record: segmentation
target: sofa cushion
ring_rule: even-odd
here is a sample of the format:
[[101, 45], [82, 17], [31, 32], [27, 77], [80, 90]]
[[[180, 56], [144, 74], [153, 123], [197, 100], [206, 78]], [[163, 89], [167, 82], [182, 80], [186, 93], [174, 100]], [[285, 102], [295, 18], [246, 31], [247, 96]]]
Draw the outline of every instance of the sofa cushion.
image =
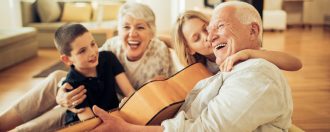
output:
[[0, 70], [6, 68], [23, 61], [27, 59], [36, 55], [37, 55], [37, 50], [38, 46], [36, 38], [36, 31], [34, 28], [28, 27], [26, 28], [18, 28], [0, 29]]
[[58, 20], [61, 14], [61, 10], [59, 5], [56, 0], [37, 0], [37, 10], [40, 18], [42, 22], [53, 22]]
[[60, 22], [54, 22], [52, 23], [30, 23], [26, 26], [31, 27], [33, 27], [37, 29], [39, 31], [44, 31], [55, 32], [56, 30], [57, 29], [63, 25], [68, 23]]
[[[95, 21], [99, 20], [97, 19], [98, 15], [103, 15], [102, 21], [103, 20], [115, 20], [117, 19], [117, 15], [120, 7], [121, 7], [122, 3], [116, 2], [105, 2], [103, 3], [99, 6], [93, 6], [93, 20]], [[103, 8], [103, 12], [99, 12], [102, 11]], [[99, 7], [102, 6], [102, 8]]]
[[1, 48], [8, 45], [8, 44], [19, 41], [19, 40], [23, 40], [29, 37], [34, 36], [35, 36], [36, 32], [36, 30], [34, 28], [30, 27], [27, 27], [23, 28], [18, 28], [4, 29], [0, 29], [0, 48]]
[[38, 14], [36, 1], [26, 0], [22, 0], [21, 3], [22, 22], [23, 26], [25, 26], [29, 23], [34, 22], [40, 22], [40, 19]]
[[62, 16], [61, 19], [62, 22], [83, 22], [90, 21], [92, 12], [92, 8], [90, 4], [88, 3], [65, 3]]

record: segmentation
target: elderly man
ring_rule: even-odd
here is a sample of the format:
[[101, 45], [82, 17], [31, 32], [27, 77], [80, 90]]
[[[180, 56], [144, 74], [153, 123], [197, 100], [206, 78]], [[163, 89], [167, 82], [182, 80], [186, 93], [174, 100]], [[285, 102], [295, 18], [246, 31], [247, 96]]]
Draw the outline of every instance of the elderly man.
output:
[[[166, 131], [170, 132], [175, 131], [222, 131], [229, 132], [252, 131], [263, 131], [267, 132], [278, 131], [287, 131], [291, 124], [292, 109], [293, 109], [290, 89], [284, 77], [279, 69], [273, 64], [262, 59], [251, 59], [235, 65], [231, 72], [220, 72], [213, 76], [199, 82], [191, 92], [175, 118], [166, 120], [162, 122], [162, 126], [139, 126], [127, 123], [121, 119], [111, 116], [97, 107], [93, 108], [94, 112], [103, 120], [103, 124], [96, 128], [95, 131], [111, 130], [116, 131]], [[220, 64], [231, 55], [243, 49], [258, 49], [261, 45], [262, 35], [261, 19], [255, 8], [248, 4], [241, 2], [226, 2], [217, 6], [212, 15], [212, 18], [208, 30], [209, 34], [208, 39], [211, 43], [214, 52], [217, 58], [217, 64]]]

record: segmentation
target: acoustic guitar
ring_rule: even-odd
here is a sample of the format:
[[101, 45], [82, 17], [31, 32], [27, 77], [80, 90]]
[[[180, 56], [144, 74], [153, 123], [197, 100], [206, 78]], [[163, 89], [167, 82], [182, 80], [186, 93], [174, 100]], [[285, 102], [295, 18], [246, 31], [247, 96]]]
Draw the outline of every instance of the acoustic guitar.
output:
[[[191, 65], [180, 71], [171, 77], [165, 80], [157, 80], [149, 82], [145, 84], [130, 97], [117, 111], [108, 112], [112, 115], [117, 116], [132, 124], [145, 125], [159, 125], [164, 120], [171, 118], [173, 118], [183, 103], [187, 95], [199, 81], [208, 77], [212, 76], [212, 72], [211, 74], [202, 63], [196, 63]], [[72, 124], [58, 131], [61, 132], [86, 131], [91, 130], [97, 126], [102, 122], [99, 118], [94, 118], [88, 120]]]

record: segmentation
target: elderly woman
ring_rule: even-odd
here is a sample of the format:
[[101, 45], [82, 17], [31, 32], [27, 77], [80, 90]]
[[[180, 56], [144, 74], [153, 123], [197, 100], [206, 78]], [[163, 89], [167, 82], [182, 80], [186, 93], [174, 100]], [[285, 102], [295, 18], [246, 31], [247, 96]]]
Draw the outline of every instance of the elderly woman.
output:
[[[214, 62], [216, 62], [216, 58], [212, 51], [212, 47], [208, 46], [209, 45], [207, 39], [208, 33], [206, 27], [208, 26], [210, 19], [207, 15], [202, 14], [201, 12], [195, 11], [190, 10], [183, 13], [177, 18], [175, 25], [173, 29], [173, 46], [175, 50], [181, 64], [185, 66], [198, 62], [202, 62], [211, 72], [216, 73], [220, 70], [223, 71], [229, 71], [235, 63], [246, 60], [250, 58], [262, 58], [267, 60], [275, 64], [281, 69], [291, 71], [299, 70], [302, 66], [301, 61], [298, 59], [288, 54], [281, 52], [274, 51], [256, 50], [248, 49], [240, 51], [227, 58], [226, 61], [219, 66]], [[259, 35], [259, 40], [262, 41], [262, 31]]]
[[[156, 32], [155, 25], [155, 16], [152, 10], [146, 5], [135, 3], [126, 3], [121, 8], [119, 12], [118, 31], [119, 36], [113, 38], [107, 41], [99, 50], [104, 50], [111, 51], [116, 55], [123, 66], [130, 82], [132, 83], [135, 89], [137, 89], [149, 80], [162, 78], [171, 76], [176, 70], [175, 66], [173, 64], [169, 49], [164, 43], [155, 37]], [[68, 108], [73, 112], [79, 112], [84, 109], [75, 109], [72, 107], [79, 104], [86, 98], [84, 86], [81, 86], [67, 93], [65, 89], [73, 89], [70, 85], [66, 83], [62, 87], [58, 89], [58, 85], [61, 79], [66, 76], [66, 72], [62, 71], [58, 71], [53, 73], [48, 77], [44, 81], [25, 96], [17, 103], [0, 115], [0, 131], [6, 131], [14, 128], [18, 131], [53, 131], [64, 125], [65, 112]], [[66, 108], [55, 107], [56, 105], [56, 100], [61, 105]]]
[[101, 50], [108, 50], [114, 52], [124, 67], [131, 83], [132, 83], [135, 88], [139, 88], [143, 84], [148, 81], [158, 76], [170, 77], [175, 71], [175, 67], [172, 62], [172, 58], [170, 56], [170, 52], [168, 48], [165, 43], [161, 41], [155, 36], [156, 32], [155, 23], [155, 16], [152, 10], [148, 6], [141, 4], [133, 3], [128, 4], [124, 4], [119, 11], [118, 26], [118, 36], [111, 39], [106, 42], [101, 48]]

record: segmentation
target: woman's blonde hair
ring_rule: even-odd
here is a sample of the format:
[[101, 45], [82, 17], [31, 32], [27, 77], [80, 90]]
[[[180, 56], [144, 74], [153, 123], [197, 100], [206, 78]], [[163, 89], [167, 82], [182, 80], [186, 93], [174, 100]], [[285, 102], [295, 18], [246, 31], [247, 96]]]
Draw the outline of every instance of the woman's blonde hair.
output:
[[193, 18], [199, 19], [207, 24], [209, 23], [210, 19], [210, 17], [202, 13], [197, 11], [189, 10], [190, 11], [186, 11], [180, 15], [179, 16], [176, 21], [175, 25], [173, 29], [173, 37], [172, 35], [173, 41], [173, 46], [175, 51], [178, 56], [180, 62], [185, 66], [187, 66], [196, 62], [202, 59], [204, 60], [207, 59], [203, 56], [196, 53], [196, 55], [190, 55], [189, 51], [189, 47], [188, 43], [183, 34], [182, 28], [185, 22], [191, 19], [195, 19]]

